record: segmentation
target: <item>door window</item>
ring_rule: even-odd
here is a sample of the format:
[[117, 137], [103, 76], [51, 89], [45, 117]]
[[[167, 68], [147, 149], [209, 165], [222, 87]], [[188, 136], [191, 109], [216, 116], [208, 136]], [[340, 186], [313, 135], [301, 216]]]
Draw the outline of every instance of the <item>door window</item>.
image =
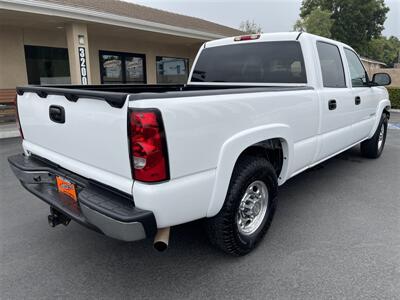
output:
[[348, 62], [349, 68], [352, 84], [353, 87], [363, 87], [367, 84], [368, 80], [368, 76], [359, 58], [358, 57], [352, 50], [345, 48], [344, 50]]
[[146, 83], [145, 55], [141, 54], [135, 54], [115, 52], [105, 51], [100, 51], [101, 83]]
[[346, 87], [344, 71], [343, 65], [339, 49], [336, 45], [331, 44], [323, 42], [317, 42], [317, 47], [321, 68], [322, 75], [323, 79], [323, 86], [325, 87], [342, 88]]

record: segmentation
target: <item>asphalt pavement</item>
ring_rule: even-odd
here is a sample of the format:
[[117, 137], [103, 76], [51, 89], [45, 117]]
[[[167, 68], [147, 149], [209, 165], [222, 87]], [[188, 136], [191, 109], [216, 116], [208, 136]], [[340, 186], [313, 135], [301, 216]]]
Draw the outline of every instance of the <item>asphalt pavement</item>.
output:
[[[400, 299], [400, 131], [394, 124], [390, 127], [383, 155], [378, 160], [371, 160], [360, 157], [358, 146], [290, 180], [280, 189], [278, 209], [268, 234], [255, 251], [242, 258], [229, 257], [210, 246], [205, 236], [201, 222], [195, 222], [173, 228], [169, 250], [165, 254], [152, 251], [152, 240], [130, 243], [119, 242], [86, 229], [73, 222], [67, 227], [59, 226], [53, 229], [47, 225], [48, 206], [24, 190], [17, 181], [8, 166], [6, 156], [21, 152], [20, 139], [0, 140], [0, 247], [1, 252], [0, 271], [0, 299], [254, 299]], [[392, 114], [392, 123], [400, 124], [399, 114]]]

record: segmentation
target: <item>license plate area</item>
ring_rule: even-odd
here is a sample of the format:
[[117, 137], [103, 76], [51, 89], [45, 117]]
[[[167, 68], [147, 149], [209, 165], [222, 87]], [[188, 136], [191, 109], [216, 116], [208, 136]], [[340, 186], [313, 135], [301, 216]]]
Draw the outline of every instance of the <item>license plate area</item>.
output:
[[67, 179], [64, 178], [60, 176], [56, 176], [56, 181], [58, 192], [65, 195], [69, 196], [71, 198], [76, 202], [77, 202], [77, 196], [76, 185]]

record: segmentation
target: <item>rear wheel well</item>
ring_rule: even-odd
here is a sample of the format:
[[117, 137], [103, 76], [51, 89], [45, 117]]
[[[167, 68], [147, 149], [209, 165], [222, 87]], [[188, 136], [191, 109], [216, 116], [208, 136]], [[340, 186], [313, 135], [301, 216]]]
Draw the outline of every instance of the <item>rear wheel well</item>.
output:
[[282, 142], [280, 138], [273, 138], [275, 139], [270, 139], [259, 142], [250, 146], [243, 151], [240, 155], [237, 161], [241, 160], [245, 156], [262, 157], [267, 159], [271, 163], [274, 168], [278, 177], [282, 171], [283, 161], [285, 159], [283, 151]]
[[390, 107], [388, 106], [384, 108], [383, 113], [386, 114], [387, 118], [390, 119]]

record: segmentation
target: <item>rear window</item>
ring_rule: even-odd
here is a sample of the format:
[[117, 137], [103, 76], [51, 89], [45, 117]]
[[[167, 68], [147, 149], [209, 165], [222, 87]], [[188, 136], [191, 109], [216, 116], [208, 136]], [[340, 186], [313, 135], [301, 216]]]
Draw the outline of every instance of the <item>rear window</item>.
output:
[[252, 83], [307, 83], [304, 61], [300, 44], [296, 41], [282, 41], [280, 42], [263, 42], [239, 44], [206, 48], [202, 51], [198, 60], [195, 66], [191, 80], [193, 82], [229, 82]]

